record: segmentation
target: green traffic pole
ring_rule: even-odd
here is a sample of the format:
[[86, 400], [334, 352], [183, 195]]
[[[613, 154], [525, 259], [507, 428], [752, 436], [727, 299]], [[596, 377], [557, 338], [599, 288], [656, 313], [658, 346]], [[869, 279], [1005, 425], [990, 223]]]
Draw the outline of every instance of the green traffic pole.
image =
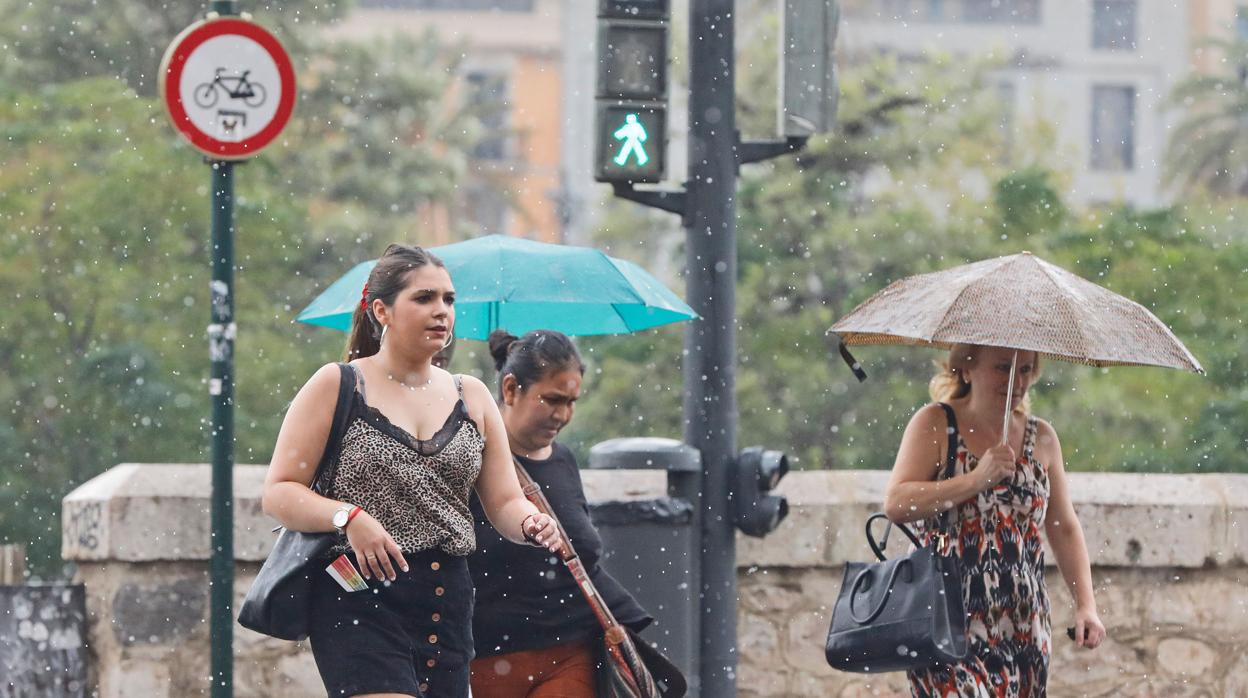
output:
[[[233, 404], [233, 358], [235, 331], [234, 316], [234, 285], [233, 162], [211, 160], [212, 175], [211, 240], [212, 270], [211, 293], [211, 322], [208, 333], [211, 367], [209, 390], [212, 402], [212, 477], [210, 589], [211, 698], [233, 698], [233, 614], [232, 610], [234, 579], [233, 510], [234, 421]], [[222, 16], [238, 14], [233, 0], [213, 0], [211, 9]]]
[[232, 664], [234, 555], [233, 544], [233, 355], [235, 331], [233, 290], [234, 278], [233, 245], [233, 162], [216, 161], [212, 164], [212, 245], [211, 323], [209, 327], [209, 342], [211, 362], [210, 392], [212, 401], [212, 553], [210, 566], [211, 588], [211, 652], [212, 698], [228, 698], [232, 696]]

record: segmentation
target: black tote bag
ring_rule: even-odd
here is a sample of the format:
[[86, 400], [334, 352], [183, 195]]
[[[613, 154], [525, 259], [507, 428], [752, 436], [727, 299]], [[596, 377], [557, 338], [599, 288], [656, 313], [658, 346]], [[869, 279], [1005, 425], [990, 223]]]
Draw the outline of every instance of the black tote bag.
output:
[[[238, 621], [242, 626], [262, 634], [285, 640], [302, 640], [307, 637], [309, 628], [309, 606], [314, 575], [324, 573], [319, 564], [333, 547], [337, 534], [329, 532], [306, 533], [279, 528], [280, 532], [273, 548], [256, 577], [241, 606]], [[342, 440], [351, 411], [351, 403], [355, 389], [355, 370], [345, 363], [338, 363], [341, 373], [338, 399], [330, 433], [311, 485], [312, 490], [324, 495], [336, 467]]]
[[[956, 559], [934, 545], [924, 547], [906, 525], [897, 525], [916, 547], [909, 555], [889, 560], [871, 532], [873, 521], [887, 518], [880, 512], [869, 517], [866, 524], [867, 539], [878, 561], [869, 563], [847, 563], [825, 647], [825, 658], [832, 667], [846, 672], [873, 673], [906, 670], [959, 661], [967, 655], [968, 646], [960, 574]], [[943, 403], [949, 422], [949, 449], [942, 479], [952, 476], [956, 457], [956, 429], [952, 409]], [[945, 511], [938, 518], [937, 540], [949, 536], [949, 512]]]

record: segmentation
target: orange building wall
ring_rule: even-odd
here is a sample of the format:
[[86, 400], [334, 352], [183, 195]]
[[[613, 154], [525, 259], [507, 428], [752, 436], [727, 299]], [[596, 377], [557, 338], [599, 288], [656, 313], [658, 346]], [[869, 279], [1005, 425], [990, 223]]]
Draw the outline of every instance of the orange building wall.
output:
[[511, 124], [515, 139], [513, 151], [516, 161], [516, 173], [510, 177], [509, 188], [517, 207], [510, 218], [509, 233], [549, 242], [561, 242], [561, 228], [556, 203], [552, 195], [560, 185], [561, 112], [562, 86], [558, 58], [528, 53], [517, 58], [510, 88]]

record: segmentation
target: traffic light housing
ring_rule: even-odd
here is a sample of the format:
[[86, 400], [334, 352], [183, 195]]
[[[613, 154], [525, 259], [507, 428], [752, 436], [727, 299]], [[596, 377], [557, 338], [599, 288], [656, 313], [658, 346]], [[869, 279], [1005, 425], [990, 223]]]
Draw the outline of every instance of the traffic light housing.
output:
[[770, 494], [789, 470], [787, 455], [780, 451], [767, 450], [759, 445], [741, 450], [734, 462], [731, 482], [732, 490], [732, 509], [734, 525], [745, 534], [756, 537], [762, 537], [775, 530], [788, 513], [788, 503], [784, 497]]
[[598, 63], [595, 114], [594, 175], [598, 182], [658, 183], [665, 175], [666, 136], [668, 32], [669, 0], [599, 0], [598, 31]]

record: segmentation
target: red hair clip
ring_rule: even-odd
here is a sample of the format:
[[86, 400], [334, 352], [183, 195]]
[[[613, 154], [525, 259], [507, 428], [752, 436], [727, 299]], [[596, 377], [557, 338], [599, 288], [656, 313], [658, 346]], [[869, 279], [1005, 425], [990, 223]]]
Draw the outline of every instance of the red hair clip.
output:
[[368, 285], [366, 281], [363, 288], [360, 304], [361, 308], [366, 309], [368, 305], [367, 301], [368, 291]]

